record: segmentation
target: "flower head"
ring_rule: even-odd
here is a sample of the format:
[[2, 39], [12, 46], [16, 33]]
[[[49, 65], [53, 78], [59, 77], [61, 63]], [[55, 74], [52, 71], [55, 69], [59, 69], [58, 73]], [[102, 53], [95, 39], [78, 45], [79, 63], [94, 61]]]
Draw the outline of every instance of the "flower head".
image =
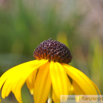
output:
[[97, 95], [97, 91], [100, 93], [98, 89], [94, 83], [83, 73], [77, 69], [67, 64], [70, 62], [71, 62], [72, 57], [70, 52], [68, 48], [63, 44], [59, 42], [50, 39], [41, 43], [36, 49], [34, 53], [34, 57], [37, 59], [27, 62], [23, 63], [12, 68], [6, 71], [0, 78], [0, 90], [2, 86], [2, 90], [1, 94], [2, 98], [3, 98], [7, 97], [10, 93], [11, 92], [13, 92], [16, 98], [19, 103], [22, 103], [21, 93], [21, 89], [24, 84], [26, 83], [27, 86], [33, 96], [35, 103], [46, 103], [50, 90], [52, 89], [52, 96], [53, 100], [55, 103], [59, 103], [60, 101], [60, 95], [69, 95], [73, 94], [82, 95]]

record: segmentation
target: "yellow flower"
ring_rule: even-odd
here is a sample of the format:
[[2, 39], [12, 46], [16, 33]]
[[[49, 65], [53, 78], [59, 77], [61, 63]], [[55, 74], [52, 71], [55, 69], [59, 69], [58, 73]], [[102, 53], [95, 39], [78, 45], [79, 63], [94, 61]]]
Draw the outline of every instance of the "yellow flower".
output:
[[12, 68], [8, 70], [1, 76], [0, 81], [0, 90], [2, 86], [2, 90], [1, 94], [2, 98], [3, 98], [7, 97], [10, 93], [11, 92], [13, 92], [16, 98], [19, 103], [22, 103], [21, 93], [21, 89], [25, 82], [33, 97], [35, 102], [36, 103], [46, 103], [50, 90], [52, 90], [52, 98], [54, 102], [55, 103], [60, 103], [60, 95], [68, 95], [75, 94], [93, 95], [97, 95], [97, 91], [100, 93], [98, 89], [94, 83], [83, 73], [77, 69], [67, 64], [70, 62], [71, 62], [72, 57], [70, 52], [68, 48], [63, 44], [59, 42], [50, 39], [41, 43], [36, 49], [34, 53], [34, 57], [38, 60], [34, 60], [27, 62], [23, 63]]

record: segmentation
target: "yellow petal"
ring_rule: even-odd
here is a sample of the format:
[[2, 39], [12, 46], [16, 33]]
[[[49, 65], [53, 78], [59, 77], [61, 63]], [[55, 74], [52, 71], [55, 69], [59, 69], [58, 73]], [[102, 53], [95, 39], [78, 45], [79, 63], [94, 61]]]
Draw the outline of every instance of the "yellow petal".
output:
[[74, 90], [73, 85], [71, 83], [69, 77], [68, 79], [68, 88], [69, 92], [68, 90], [68, 95], [72, 95]]
[[26, 84], [29, 89], [31, 94], [33, 95], [33, 90], [34, 92], [33, 88], [34, 89], [35, 80], [36, 78], [37, 70], [35, 70], [32, 74], [31, 72], [31, 76], [30, 74], [26, 81]]
[[23, 77], [21, 72], [21, 77], [19, 76], [18, 82], [15, 82], [16, 85], [13, 86], [13, 93], [16, 95], [19, 95], [17, 94], [16, 93], [15, 91], [19, 90], [23, 85], [28, 77], [30, 74], [31, 76], [31, 74], [34, 70], [39, 68], [39, 67], [47, 62], [46, 60], [40, 60], [40, 61], [36, 63], [33, 67], [28, 69], [24, 72], [23, 72], [24, 74]]
[[[50, 65], [50, 74], [52, 82], [53, 90], [55, 94], [59, 100], [60, 102], [60, 95], [68, 95], [68, 90], [69, 92], [68, 87], [68, 79], [65, 71], [61, 64], [57, 62], [51, 62]], [[54, 102], [56, 102], [55, 100]]]
[[14, 69], [10, 69], [6, 71], [0, 78], [0, 90], [2, 86], [8, 77], [10, 76]]
[[49, 64], [50, 66], [49, 61], [46, 65], [45, 63], [43, 66], [42, 65], [38, 72], [37, 77], [35, 82], [34, 91], [34, 99], [35, 103], [45, 103], [48, 97], [51, 86], [51, 81], [49, 71]]
[[[2, 92], [1, 93], [2, 93], [1, 95], [2, 95], [2, 98], [4, 98], [9, 95], [9, 93], [11, 92], [12, 86], [13, 85], [14, 77], [16, 77], [14, 75], [16, 70], [18, 69], [14, 70], [14, 68], [7, 71], [2, 75], [0, 79], [0, 85], [1, 85], [1, 88], [3, 84]], [[7, 74], [7, 75], [6, 74]], [[4, 85], [3, 85], [4, 84]]]
[[63, 64], [64, 67], [67, 73], [72, 79], [73, 80], [74, 80], [85, 94], [86, 95], [97, 95], [96, 89], [91, 80], [83, 73], [79, 70], [69, 65], [65, 64]]
[[73, 82], [73, 90], [75, 95], [84, 95], [85, 93], [83, 91], [74, 80]]
[[32, 60], [34, 61], [30, 61], [19, 65], [14, 67], [7, 71], [7, 74], [6, 72], [1, 76], [0, 81], [0, 86], [4, 85], [3, 86], [2, 90], [2, 94], [1, 94], [3, 98], [4, 98], [9, 95], [10, 92], [12, 91], [19, 102], [21, 102], [21, 99], [19, 95], [20, 95], [21, 88], [30, 74], [35, 70], [39, 68], [39, 67], [47, 62], [46, 60]]
[[[95, 85], [95, 83], [91, 81], [97, 90], [98, 91], [99, 95], [101, 95], [101, 93], [97, 86]], [[100, 96], [101, 97], [101, 96]], [[102, 98], [101, 98], [102, 99]]]
[[55, 91], [52, 91], [52, 95], [53, 101], [55, 103], [60, 103], [60, 100], [59, 100], [54, 92]]
[[19, 103], [22, 103], [21, 93], [21, 89], [17, 89], [19, 90], [15, 90], [15, 97]]

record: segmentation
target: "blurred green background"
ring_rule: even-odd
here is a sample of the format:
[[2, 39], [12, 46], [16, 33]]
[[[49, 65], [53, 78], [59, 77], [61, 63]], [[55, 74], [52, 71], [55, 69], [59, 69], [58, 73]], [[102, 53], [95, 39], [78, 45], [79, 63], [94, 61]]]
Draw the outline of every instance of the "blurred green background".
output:
[[[20, 63], [22, 63], [34, 59], [33, 54], [34, 51], [37, 46], [43, 41], [52, 38], [53, 40], [57, 40], [67, 45], [70, 50], [73, 57], [73, 61], [69, 64], [77, 68], [83, 72], [97, 85], [103, 95], [103, 88], [102, 90], [103, 82], [103, 48], [103, 1], [101, 0], [88, 0], [78, 0], [80, 1], [72, 0], [0, 0], [0, 75], [7, 70], [12, 67]], [[24, 103], [33, 103], [33, 99], [28, 90], [26, 86], [24, 85], [22, 89], [22, 96]], [[12, 93], [11, 92], [10, 96], [3, 100], [1, 103], [17, 103]]]

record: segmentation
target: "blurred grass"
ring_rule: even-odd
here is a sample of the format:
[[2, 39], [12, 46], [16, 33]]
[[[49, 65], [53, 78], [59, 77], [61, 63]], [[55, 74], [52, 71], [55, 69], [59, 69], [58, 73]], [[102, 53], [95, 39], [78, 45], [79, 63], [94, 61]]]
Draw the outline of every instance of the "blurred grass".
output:
[[[73, 57], [73, 58], [72, 62], [69, 64], [74, 66], [80, 70], [90, 77], [94, 82], [97, 85], [103, 95], [103, 89], [102, 88], [103, 87], [103, 84], [102, 81], [103, 81], [103, 76], [102, 73], [103, 73], [103, 44], [101, 36], [93, 34], [94, 33], [93, 30], [95, 31], [95, 28], [94, 29], [92, 28], [92, 31], [90, 31], [90, 35], [82, 35], [85, 34], [85, 31], [81, 33], [80, 30], [82, 30], [82, 26], [84, 21], [84, 23], [87, 12], [85, 14], [82, 14], [77, 10], [77, 8], [74, 8], [76, 2], [70, 1], [66, 1], [67, 2], [67, 4], [63, 2], [55, 1], [47, 3], [47, 1], [42, 1], [40, 0], [38, 2], [37, 1], [32, 1], [32, 0], [29, 2], [29, 1], [26, 1], [25, 2], [21, 0], [16, 1], [18, 0], [12, 1], [12, 0], [8, 2], [8, 5], [5, 6], [3, 3], [2, 6], [0, 7], [0, 74], [1, 74], [6, 71], [6, 70], [20, 63], [25, 62], [34, 59], [33, 52], [36, 47], [43, 41], [49, 39], [50, 38], [57, 40], [67, 45], [69, 48]], [[29, 94], [29, 92], [26, 86], [23, 87], [22, 89], [22, 95], [24, 103], [27, 103], [30, 102], [30, 103], [33, 103], [32, 96]], [[12, 94], [10, 95], [10, 98], [8, 98], [4, 100], [1, 103], [8, 103], [8, 100], [11, 101], [10, 103], [16, 103], [16, 100], [11, 98], [13, 98]], [[67, 9], [62, 9], [66, 5], [67, 5]], [[43, 6], [41, 5], [42, 4], [42, 2], [46, 2], [43, 4]], [[32, 6], [29, 5], [30, 2], [31, 2]], [[67, 13], [65, 17], [65, 11]], [[68, 6], [68, 2], [69, 2], [69, 7]], [[69, 11], [67, 10], [69, 8]], [[25, 99], [26, 97], [27, 99]]]

